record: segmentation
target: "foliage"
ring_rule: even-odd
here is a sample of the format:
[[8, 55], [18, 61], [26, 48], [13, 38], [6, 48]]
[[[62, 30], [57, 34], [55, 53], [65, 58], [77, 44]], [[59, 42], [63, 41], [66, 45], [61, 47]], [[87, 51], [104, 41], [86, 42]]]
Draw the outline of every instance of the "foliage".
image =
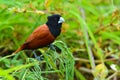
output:
[[[0, 75], [2, 79], [8, 79], [12, 80], [17, 79], [26, 79], [31, 80], [36, 79], [44, 80], [49, 79], [53, 79], [80, 80], [87, 80], [89, 77], [89, 80], [102, 80], [104, 79], [109, 80], [114, 79], [119, 80], [120, 66], [119, 68], [120, 44], [120, 31], [119, 33], [120, 27], [120, 11], [119, 7], [120, 1], [118, 0], [63, 0], [0, 0], [0, 57], [1, 55], [0, 62]], [[35, 59], [28, 57], [25, 52], [21, 52], [15, 55], [9, 55], [14, 51], [21, 45], [32, 31], [38, 26], [45, 23], [47, 19], [46, 20], [47, 15], [58, 13], [64, 17], [66, 22], [63, 24], [62, 33], [53, 44], [55, 44], [61, 51], [53, 51], [48, 48], [39, 49], [43, 56], [44, 56], [44, 60], [37, 63]], [[29, 57], [31, 57], [31, 53], [30, 55], [29, 53]], [[75, 60], [75, 65], [73, 64]], [[27, 52], [28, 53], [32, 52]]]

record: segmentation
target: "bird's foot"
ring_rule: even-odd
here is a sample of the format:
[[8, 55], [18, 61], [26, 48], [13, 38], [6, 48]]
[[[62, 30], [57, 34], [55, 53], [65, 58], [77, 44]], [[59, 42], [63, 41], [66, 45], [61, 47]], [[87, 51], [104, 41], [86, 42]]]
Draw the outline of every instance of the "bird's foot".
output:
[[56, 51], [56, 46], [52, 44], [48, 45], [48, 46], [51, 50]]
[[38, 61], [40, 61], [44, 59], [42, 55], [41, 56], [37, 56], [36, 52], [34, 50], [33, 53], [35, 57]]
[[55, 45], [54, 44], [50, 44], [48, 47], [52, 50], [54, 51], [61, 52], [61, 49]]

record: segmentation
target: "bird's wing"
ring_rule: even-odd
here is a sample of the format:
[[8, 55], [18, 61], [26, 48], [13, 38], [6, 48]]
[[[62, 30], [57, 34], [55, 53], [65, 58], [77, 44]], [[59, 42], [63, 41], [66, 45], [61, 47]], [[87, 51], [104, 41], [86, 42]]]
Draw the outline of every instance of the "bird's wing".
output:
[[49, 33], [48, 34], [49, 29], [48, 29], [47, 25], [43, 25], [39, 27], [34, 30], [32, 34], [28, 37], [25, 43], [26, 43], [26, 44], [31, 42], [35, 40], [42, 39], [48, 35]]

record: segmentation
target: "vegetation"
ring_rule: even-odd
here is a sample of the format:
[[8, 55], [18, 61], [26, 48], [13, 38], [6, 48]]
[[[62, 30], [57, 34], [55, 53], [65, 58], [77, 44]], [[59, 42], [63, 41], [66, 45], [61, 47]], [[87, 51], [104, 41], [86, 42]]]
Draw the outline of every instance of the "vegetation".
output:
[[[0, 80], [89, 80], [120, 80], [120, 64], [119, 66], [120, 46], [120, 5], [119, 7], [120, 1], [118, 0], [63, 0], [0, 0], [0, 58]], [[65, 19], [66, 22], [63, 25], [61, 34], [53, 44], [57, 46], [57, 47], [54, 51], [49, 48], [41, 48], [36, 51], [38, 55], [42, 54], [44, 58], [42, 61], [37, 61], [34, 57], [32, 51], [22, 51], [15, 55], [11, 55], [25, 40], [34, 29], [38, 26], [45, 23], [47, 20], [47, 16], [56, 13], [61, 14]]]

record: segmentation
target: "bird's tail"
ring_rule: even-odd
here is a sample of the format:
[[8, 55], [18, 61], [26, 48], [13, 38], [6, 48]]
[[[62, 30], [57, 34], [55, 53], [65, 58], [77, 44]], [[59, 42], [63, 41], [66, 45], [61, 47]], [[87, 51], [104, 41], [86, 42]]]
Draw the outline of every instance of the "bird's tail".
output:
[[26, 45], [23, 45], [14, 52], [11, 54], [17, 54], [15, 53], [22, 51], [20, 50], [24, 50], [25, 46]]

